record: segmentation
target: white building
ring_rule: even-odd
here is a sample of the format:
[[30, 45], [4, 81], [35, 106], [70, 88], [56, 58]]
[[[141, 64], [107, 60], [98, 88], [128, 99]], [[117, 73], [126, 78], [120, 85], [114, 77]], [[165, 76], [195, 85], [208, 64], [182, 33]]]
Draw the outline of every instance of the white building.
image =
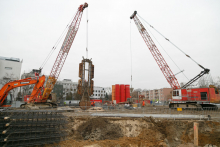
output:
[[77, 93], [77, 89], [78, 83], [76, 82], [74, 82], [70, 79], [65, 79], [61, 81], [57, 81], [56, 84], [64, 85], [63, 86], [63, 95], [65, 98], [67, 94], [71, 92], [73, 95], [73, 93]]
[[106, 94], [105, 88], [101, 87], [94, 86], [93, 91], [93, 93], [90, 97], [90, 99], [104, 99]]
[[[19, 58], [7, 57], [1, 57], [0, 55], [0, 89], [7, 83], [11, 80], [19, 80], [20, 78], [21, 69], [22, 63]], [[12, 94], [12, 100], [16, 100], [15, 99], [18, 93], [18, 88], [14, 89], [9, 92]]]
[[105, 87], [104, 89], [108, 95], [111, 95], [112, 94], [112, 90], [111, 87]]

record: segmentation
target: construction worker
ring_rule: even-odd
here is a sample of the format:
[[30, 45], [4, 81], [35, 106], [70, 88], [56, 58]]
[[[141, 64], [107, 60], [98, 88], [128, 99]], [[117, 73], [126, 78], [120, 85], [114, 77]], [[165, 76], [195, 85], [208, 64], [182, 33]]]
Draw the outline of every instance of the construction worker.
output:
[[142, 103], [142, 107], [146, 106], [145, 105], [145, 101], [143, 99]]
[[93, 102], [95, 101], [91, 102], [91, 106], [95, 106], [95, 102]]

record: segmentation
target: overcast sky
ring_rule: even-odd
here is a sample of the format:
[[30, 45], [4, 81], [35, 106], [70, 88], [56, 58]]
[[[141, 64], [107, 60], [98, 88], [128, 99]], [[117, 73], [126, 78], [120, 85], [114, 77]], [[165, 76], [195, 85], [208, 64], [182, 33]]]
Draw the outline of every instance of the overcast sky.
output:
[[[220, 1], [216, 0], [135, 0], [113, 0], [109, 1], [97, 0], [89, 0], [85, 1], [79, 0], [40, 0], [36, 1], [30, 0], [0, 0], [0, 56], [13, 57], [23, 59], [22, 72], [28, 72], [33, 69], [38, 69], [41, 65], [67, 25], [76, 12], [80, 4], [88, 3], [89, 30], [88, 32], [89, 56], [92, 60], [95, 67], [95, 76], [94, 80], [95, 86], [109, 87], [115, 84], [131, 84], [131, 55], [132, 57], [132, 70], [133, 80], [132, 84], [134, 88], [150, 89], [170, 87], [138, 31], [133, 21], [129, 19], [134, 10], [137, 10], [138, 14], [152, 25], [165, 36], [203, 66], [210, 69], [212, 77], [220, 76], [220, 18]], [[59, 80], [66, 79], [71, 79], [76, 82], [78, 81], [78, 68], [83, 56], [86, 57], [86, 17], [87, 11], [85, 9], [78, 32], [73, 43], [66, 61], [60, 74]], [[187, 77], [191, 79], [202, 71], [202, 69], [154, 31], [150, 29], [155, 37], [165, 50], [165, 51], [157, 44], [158, 48], [167, 62], [174, 74], [179, 72], [179, 70], [169, 57], [170, 56], [180, 68], [185, 70], [184, 72]], [[43, 69], [44, 75], [49, 75], [63, 41], [63, 39]], [[177, 77], [179, 83], [189, 81], [180, 73]], [[131, 47], [130, 44], [130, 35], [131, 37]], [[165, 52], [169, 53], [169, 56]]]

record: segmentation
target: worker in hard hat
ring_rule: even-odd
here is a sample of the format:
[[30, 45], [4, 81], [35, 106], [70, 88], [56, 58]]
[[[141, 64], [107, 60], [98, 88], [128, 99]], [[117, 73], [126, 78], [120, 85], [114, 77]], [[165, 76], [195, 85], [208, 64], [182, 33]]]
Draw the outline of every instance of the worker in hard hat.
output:
[[145, 101], [143, 99], [142, 103], [142, 107], [146, 106], [145, 105]]
[[93, 102], [95, 101], [91, 102], [91, 106], [95, 106], [95, 102]]

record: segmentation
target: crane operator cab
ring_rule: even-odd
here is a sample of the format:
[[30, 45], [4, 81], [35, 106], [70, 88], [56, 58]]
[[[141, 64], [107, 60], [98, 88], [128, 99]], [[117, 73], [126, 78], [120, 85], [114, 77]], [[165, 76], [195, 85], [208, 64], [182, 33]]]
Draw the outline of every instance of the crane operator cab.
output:
[[5, 99], [2, 106], [0, 107], [11, 107], [12, 103], [12, 94], [10, 92]]
[[181, 89], [175, 89], [177, 90], [173, 90], [172, 95], [172, 99], [175, 100], [182, 100], [182, 98]]

